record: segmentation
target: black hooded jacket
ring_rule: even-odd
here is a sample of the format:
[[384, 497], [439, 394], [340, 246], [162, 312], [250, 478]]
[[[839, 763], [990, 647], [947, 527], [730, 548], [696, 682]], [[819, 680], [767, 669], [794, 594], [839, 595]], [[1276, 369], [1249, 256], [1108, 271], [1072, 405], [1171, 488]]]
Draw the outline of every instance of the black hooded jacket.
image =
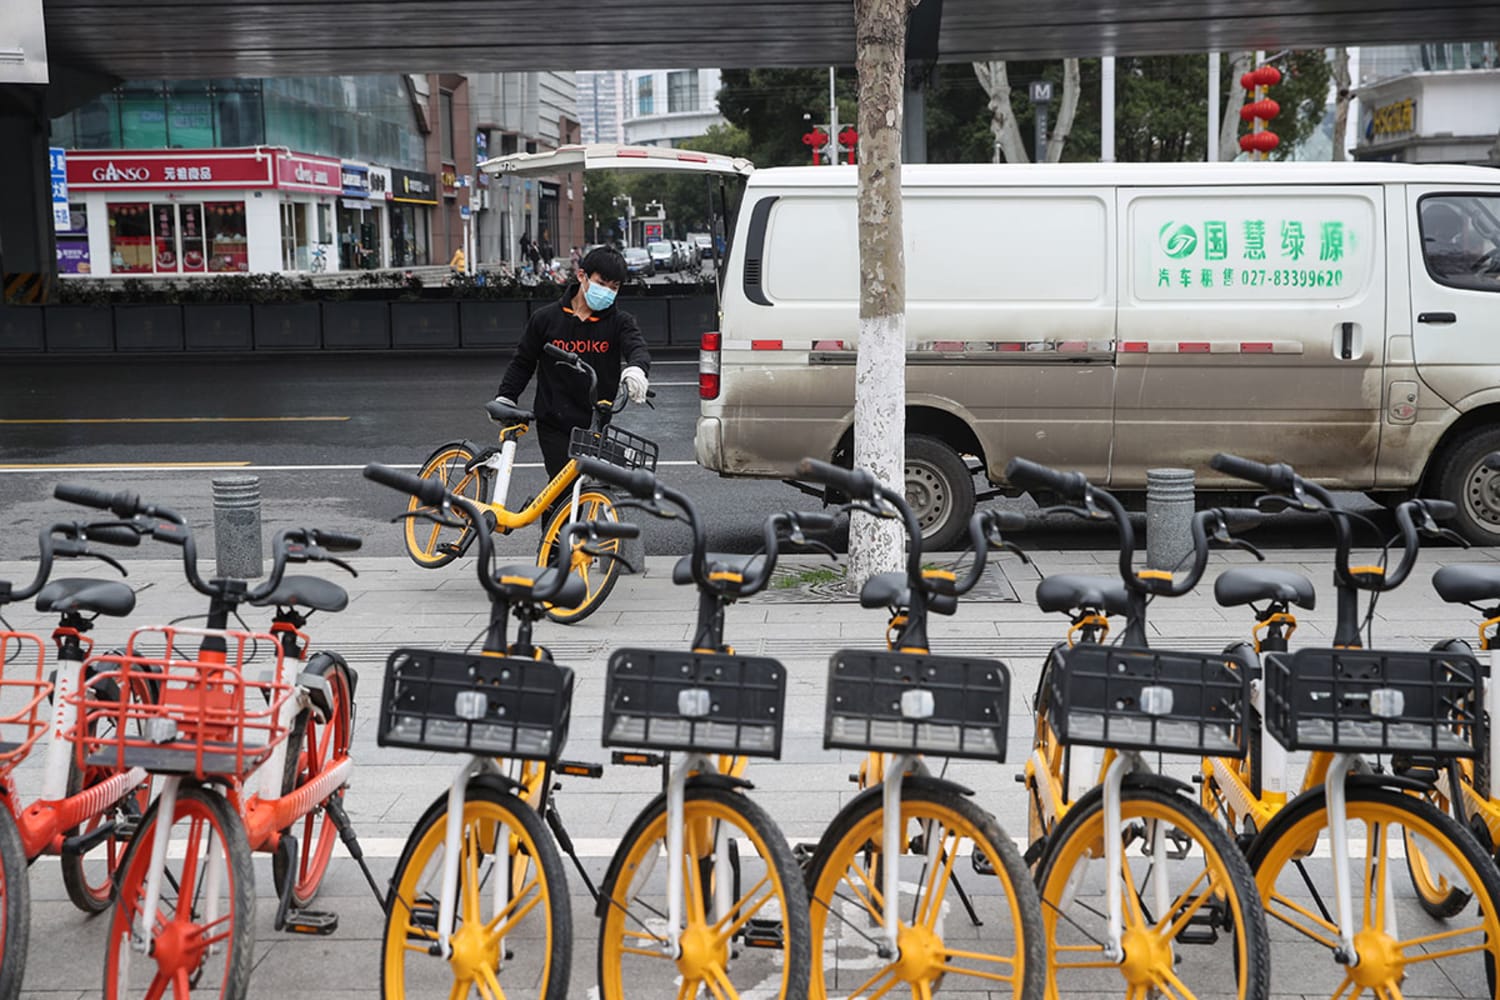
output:
[[597, 398], [611, 401], [618, 395], [621, 369], [634, 365], [649, 373], [650, 355], [634, 316], [614, 306], [581, 320], [572, 310], [572, 302], [580, 287], [576, 281], [568, 286], [560, 300], [544, 307], [531, 316], [515, 356], [501, 379], [497, 395], [517, 401], [535, 372], [538, 378], [533, 410], [539, 423], [563, 431], [592, 424], [587, 376], [557, 364], [543, 354], [544, 345], [552, 343], [577, 354], [596, 371], [598, 379]]

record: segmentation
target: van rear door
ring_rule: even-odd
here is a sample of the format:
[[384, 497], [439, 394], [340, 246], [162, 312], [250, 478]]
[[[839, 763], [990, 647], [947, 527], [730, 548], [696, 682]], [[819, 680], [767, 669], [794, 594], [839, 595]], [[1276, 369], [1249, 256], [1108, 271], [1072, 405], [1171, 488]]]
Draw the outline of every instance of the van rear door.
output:
[[1236, 485], [1207, 467], [1217, 450], [1293, 464], [1305, 475], [1358, 487], [1372, 485], [1379, 437], [1385, 343], [1386, 257], [1381, 186], [1253, 184], [1232, 187], [1120, 188], [1122, 273], [1118, 322], [1113, 484], [1132, 487], [1144, 484], [1147, 467], [1166, 465], [1194, 468], [1202, 485]]

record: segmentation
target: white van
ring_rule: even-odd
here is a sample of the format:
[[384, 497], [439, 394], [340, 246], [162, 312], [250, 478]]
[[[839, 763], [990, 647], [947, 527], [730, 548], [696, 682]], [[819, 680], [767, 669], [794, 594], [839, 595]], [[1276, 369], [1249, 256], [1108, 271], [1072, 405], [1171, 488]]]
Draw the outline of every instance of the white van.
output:
[[[1483, 168], [1380, 164], [1207, 164], [914, 165], [903, 168], [908, 343], [906, 485], [930, 546], [941, 549], [958, 542], [976, 499], [1007, 490], [1002, 470], [1012, 455], [1085, 472], [1093, 481], [1124, 491], [1143, 489], [1149, 467], [1192, 467], [1202, 488], [1244, 489], [1207, 466], [1217, 450], [1288, 463], [1328, 486], [1394, 497], [1420, 490], [1458, 503], [1458, 529], [1477, 544], [1500, 544], [1500, 476], [1482, 463], [1500, 444], [1500, 173]], [[590, 145], [489, 161], [485, 170], [522, 173], [583, 168], [695, 170], [747, 178], [723, 277], [720, 330], [703, 335], [696, 458], [723, 476], [785, 477], [806, 454], [846, 462], [851, 458], [855, 352], [858, 336], [857, 167], [752, 168], [746, 161], [686, 151]]]

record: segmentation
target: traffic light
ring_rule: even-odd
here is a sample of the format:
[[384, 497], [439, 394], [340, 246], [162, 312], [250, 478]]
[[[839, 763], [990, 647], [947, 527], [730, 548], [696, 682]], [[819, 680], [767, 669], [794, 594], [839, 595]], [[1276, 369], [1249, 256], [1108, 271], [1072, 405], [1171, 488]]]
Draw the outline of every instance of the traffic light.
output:
[[1241, 85], [1248, 92], [1253, 93], [1254, 101], [1240, 108], [1240, 118], [1252, 125], [1252, 131], [1238, 139], [1241, 149], [1260, 159], [1265, 159], [1267, 155], [1279, 145], [1279, 136], [1267, 127], [1268, 122], [1280, 113], [1280, 104], [1265, 95], [1266, 88], [1278, 84], [1282, 78], [1281, 72], [1274, 66], [1264, 65], [1241, 76]]

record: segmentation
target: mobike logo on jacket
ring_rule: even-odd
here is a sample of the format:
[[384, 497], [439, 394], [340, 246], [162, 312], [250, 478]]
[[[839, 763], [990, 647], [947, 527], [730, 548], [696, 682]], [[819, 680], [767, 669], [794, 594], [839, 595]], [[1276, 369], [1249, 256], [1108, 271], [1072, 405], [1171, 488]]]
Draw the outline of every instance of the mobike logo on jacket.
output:
[[569, 352], [578, 354], [597, 353], [607, 353], [611, 347], [610, 342], [605, 340], [553, 340], [552, 345]]

